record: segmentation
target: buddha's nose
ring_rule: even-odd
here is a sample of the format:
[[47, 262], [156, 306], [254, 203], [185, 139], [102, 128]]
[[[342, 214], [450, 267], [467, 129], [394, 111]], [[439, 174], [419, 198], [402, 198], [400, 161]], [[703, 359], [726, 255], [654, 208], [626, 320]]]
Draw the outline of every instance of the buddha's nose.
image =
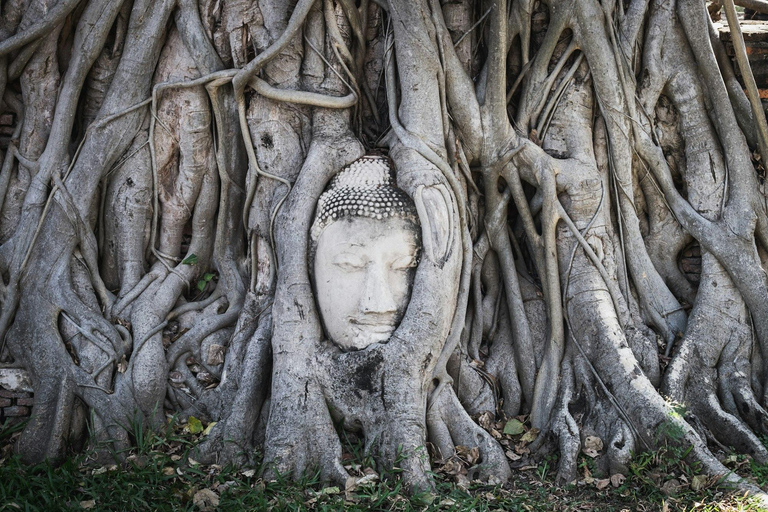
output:
[[372, 264], [367, 267], [364, 279], [363, 288], [363, 294], [361, 298], [360, 311], [366, 314], [392, 314], [397, 312], [397, 305], [390, 286], [386, 277], [386, 270], [380, 265]]

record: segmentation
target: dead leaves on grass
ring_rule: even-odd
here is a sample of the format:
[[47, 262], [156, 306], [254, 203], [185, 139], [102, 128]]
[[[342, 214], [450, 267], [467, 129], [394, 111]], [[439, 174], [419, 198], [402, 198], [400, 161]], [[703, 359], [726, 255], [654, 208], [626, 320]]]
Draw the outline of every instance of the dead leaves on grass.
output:
[[215, 492], [210, 489], [201, 489], [194, 494], [193, 501], [194, 506], [202, 512], [213, 512], [219, 506], [219, 497]]

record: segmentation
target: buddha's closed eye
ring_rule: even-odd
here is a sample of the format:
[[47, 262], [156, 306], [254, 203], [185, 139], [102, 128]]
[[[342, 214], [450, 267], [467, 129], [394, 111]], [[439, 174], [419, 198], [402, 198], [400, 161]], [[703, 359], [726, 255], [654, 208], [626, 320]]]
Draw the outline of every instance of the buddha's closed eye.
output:
[[418, 261], [415, 255], [411, 254], [412, 255], [402, 256], [397, 258], [391, 262], [390, 267], [391, 269], [404, 271], [413, 268], [417, 265]]
[[347, 271], [356, 271], [363, 270], [366, 266], [368, 262], [367, 259], [359, 255], [343, 253], [336, 256], [333, 260], [333, 264], [340, 269]]

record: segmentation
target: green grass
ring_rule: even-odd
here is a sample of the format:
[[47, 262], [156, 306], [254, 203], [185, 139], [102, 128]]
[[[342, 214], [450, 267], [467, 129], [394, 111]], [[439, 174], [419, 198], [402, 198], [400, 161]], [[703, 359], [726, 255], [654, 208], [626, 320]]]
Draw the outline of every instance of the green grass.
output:
[[[699, 478], [694, 489], [695, 470], [685, 464], [679, 449], [665, 447], [657, 452], [638, 455], [625, 481], [598, 488], [599, 476], [593, 459], [583, 456], [579, 466], [581, 473], [590, 477], [565, 487], [556, 487], [553, 482], [557, 469], [557, 458], [549, 457], [528, 469], [514, 471], [514, 478], [502, 487], [471, 483], [466, 490], [454, 484], [451, 475], [437, 467], [435, 494], [408, 497], [404, 492], [396, 470], [350, 492], [334, 487], [324, 487], [315, 475], [308, 475], [296, 483], [285, 480], [265, 481], [259, 477], [259, 468], [242, 468], [207, 466], [187, 462], [188, 451], [204, 435], [185, 432], [182, 425], [171, 424], [163, 435], [146, 434], [138, 437], [138, 447], [129, 454], [121, 465], [93, 465], [86, 454], [75, 455], [58, 468], [46, 463], [26, 467], [11, 451], [11, 441], [19, 434], [8, 429], [0, 430], [0, 511], [198, 511], [194, 497], [207, 493], [219, 500], [217, 510], [287, 510], [474, 511], [503, 510], [523, 511], [598, 510], [613, 511], [656, 510], [735, 511], [760, 510], [750, 496], [732, 495], [714, 479]], [[768, 482], [768, 466], [759, 465], [747, 457], [732, 454], [726, 462], [731, 468], [763, 486]], [[345, 462], [352, 471], [362, 476], [372, 461], [363, 454], [358, 441], [347, 439]], [[663, 484], [673, 479], [681, 485], [672, 496], [662, 491]]]

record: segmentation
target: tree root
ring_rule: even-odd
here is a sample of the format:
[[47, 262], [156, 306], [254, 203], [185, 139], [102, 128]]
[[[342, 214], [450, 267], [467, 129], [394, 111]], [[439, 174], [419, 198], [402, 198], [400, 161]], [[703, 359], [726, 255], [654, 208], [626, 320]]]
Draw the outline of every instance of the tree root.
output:
[[265, 415], [266, 411], [262, 411], [271, 367], [269, 363], [272, 320], [269, 311], [260, 315], [258, 328], [248, 343], [242, 366], [237, 391], [226, 406], [229, 413], [217, 423], [204, 443], [200, 445], [196, 451], [196, 459], [205, 462], [221, 464], [237, 463], [249, 458], [253, 448], [254, 430], [257, 426], [260, 415]]
[[477, 465], [469, 469], [468, 477], [472, 480], [478, 479], [492, 484], [506, 482], [511, 476], [511, 472], [502, 448], [487, 431], [483, 429], [471, 419], [450, 387], [438, 397], [437, 401], [427, 414], [427, 426], [429, 430], [429, 439], [437, 448], [444, 459], [454, 454], [456, 446], [464, 446], [470, 448], [476, 447], [480, 449], [481, 459]]

